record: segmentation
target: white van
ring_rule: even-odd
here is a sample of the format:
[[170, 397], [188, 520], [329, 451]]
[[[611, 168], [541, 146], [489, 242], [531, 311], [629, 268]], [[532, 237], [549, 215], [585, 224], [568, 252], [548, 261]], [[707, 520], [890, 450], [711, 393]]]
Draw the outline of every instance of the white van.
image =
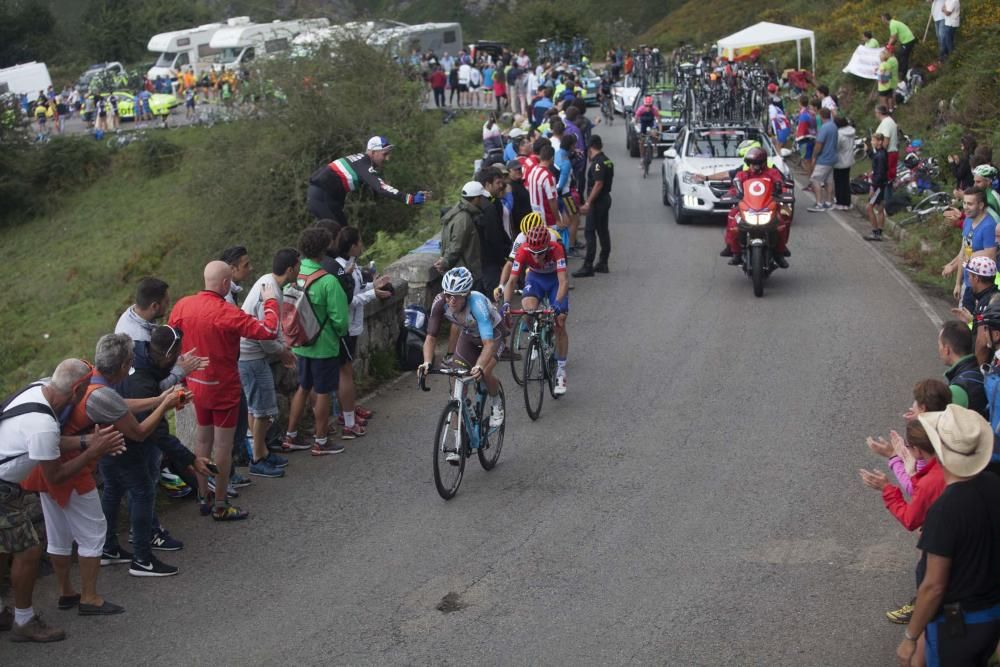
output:
[[230, 25], [219, 30], [212, 36], [210, 47], [221, 51], [218, 61], [212, 65], [217, 69], [236, 69], [258, 57], [269, 57], [282, 54], [290, 54], [293, 40], [300, 33], [319, 30], [330, 26], [327, 18], [317, 18], [286, 21], [275, 21], [271, 23], [259, 24], [248, 23], [232, 25], [233, 19], [230, 20]]
[[154, 66], [150, 68], [146, 75], [148, 79], [152, 80], [159, 76], [170, 78], [177, 72], [186, 71], [190, 66], [197, 77], [210, 66], [220, 52], [210, 46], [210, 40], [214, 34], [225, 26], [221, 23], [210, 23], [193, 28], [157, 34], [150, 38], [146, 49], [158, 55]]
[[0, 95], [7, 93], [18, 95], [24, 94], [33, 100], [38, 96], [39, 92], [46, 91], [52, 82], [45, 64], [33, 61], [28, 63], [17, 65], [0, 70]]
[[432, 51], [440, 57], [445, 51], [454, 56], [463, 48], [462, 29], [460, 23], [425, 23], [421, 24], [393, 27], [378, 31], [367, 40], [371, 46], [382, 48], [387, 48], [394, 57], [406, 58], [415, 50], [419, 53]]

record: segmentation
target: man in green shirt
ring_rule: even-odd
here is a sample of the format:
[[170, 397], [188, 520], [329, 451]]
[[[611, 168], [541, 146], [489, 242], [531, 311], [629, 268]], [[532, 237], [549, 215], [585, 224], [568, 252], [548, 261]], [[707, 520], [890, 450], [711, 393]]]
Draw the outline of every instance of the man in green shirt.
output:
[[889, 13], [882, 13], [882, 21], [889, 26], [890, 37], [886, 46], [891, 49], [897, 54], [900, 74], [905, 80], [908, 72], [910, 56], [916, 41], [915, 36], [907, 25], [897, 19], [893, 19]]
[[[334, 275], [326, 274], [309, 283], [306, 293], [317, 319], [321, 323], [320, 334], [312, 344], [293, 348], [297, 363], [299, 387], [291, 402], [288, 427], [284, 441], [290, 444], [296, 442], [298, 424], [310, 394], [314, 391], [315, 441], [310, 453], [315, 456], [340, 453], [345, 450], [343, 444], [327, 442], [332, 394], [338, 390], [340, 374], [339, 370], [340, 338], [348, 334], [349, 318], [349, 304], [341, 283]], [[300, 271], [297, 282], [300, 287], [305, 286], [307, 278], [317, 271], [323, 271], [321, 261], [332, 240], [330, 233], [324, 228], [312, 227], [304, 230], [299, 237], [299, 250], [302, 256]]]
[[956, 319], [945, 322], [939, 333], [938, 342], [939, 359], [948, 366], [945, 376], [952, 398], [952, 402], [962, 407], [975, 411], [984, 416], [988, 415], [986, 395], [983, 384], [983, 376], [973, 350], [973, 334], [966, 325]]
[[870, 31], [864, 31], [863, 34], [864, 39], [863, 44], [865, 47], [872, 48], [879, 48], [880, 45], [877, 39], [875, 39]]

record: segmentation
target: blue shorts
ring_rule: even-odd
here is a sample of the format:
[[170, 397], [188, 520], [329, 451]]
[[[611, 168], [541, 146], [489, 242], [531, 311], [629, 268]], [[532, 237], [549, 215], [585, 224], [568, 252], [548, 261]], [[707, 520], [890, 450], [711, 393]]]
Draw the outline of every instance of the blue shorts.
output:
[[339, 389], [339, 379], [340, 363], [339, 358], [314, 358], [297, 356], [297, 366], [299, 386], [307, 391], [312, 390], [319, 394], [333, 393]]
[[815, 139], [808, 139], [797, 141], [799, 150], [803, 158], [807, 160], [812, 159], [815, 143]]
[[541, 300], [546, 299], [551, 307], [558, 305], [562, 313], [569, 313], [569, 298], [568, 294], [561, 302], [557, 302], [559, 283], [557, 273], [539, 273], [529, 270], [521, 297], [531, 297]]
[[256, 419], [273, 417], [279, 414], [276, 398], [274, 379], [268, 362], [264, 359], [255, 360], [239, 360], [239, 370], [242, 387], [247, 399], [249, 414]]
[[777, 140], [779, 144], [785, 144], [791, 134], [791, 128], [784, 128], [779, 130], [777, 134]]

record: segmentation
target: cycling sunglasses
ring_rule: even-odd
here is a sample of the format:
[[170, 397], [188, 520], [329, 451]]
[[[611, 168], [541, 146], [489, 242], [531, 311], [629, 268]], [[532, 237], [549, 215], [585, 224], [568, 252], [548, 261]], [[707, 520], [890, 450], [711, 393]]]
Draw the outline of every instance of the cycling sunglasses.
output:
[[527, 248], [527, 250], [534, 255], [537, 256], [547, 253], [549, 251], [549, 247], [547, 246], [541, 249]]

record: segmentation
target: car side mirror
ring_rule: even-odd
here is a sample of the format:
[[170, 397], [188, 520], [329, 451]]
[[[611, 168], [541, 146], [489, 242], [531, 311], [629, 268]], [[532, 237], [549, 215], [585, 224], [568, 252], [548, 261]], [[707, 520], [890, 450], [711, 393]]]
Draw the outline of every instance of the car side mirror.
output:
[[792, 150], [787, 148], [781, 148], [779, 152], [782, 158], [786, 158], [790, 157], [794, 154]]
[[667, 159], [677, 159], [678, 155], [677, 151], [673, 148], [668, 148], [664, 154]]

